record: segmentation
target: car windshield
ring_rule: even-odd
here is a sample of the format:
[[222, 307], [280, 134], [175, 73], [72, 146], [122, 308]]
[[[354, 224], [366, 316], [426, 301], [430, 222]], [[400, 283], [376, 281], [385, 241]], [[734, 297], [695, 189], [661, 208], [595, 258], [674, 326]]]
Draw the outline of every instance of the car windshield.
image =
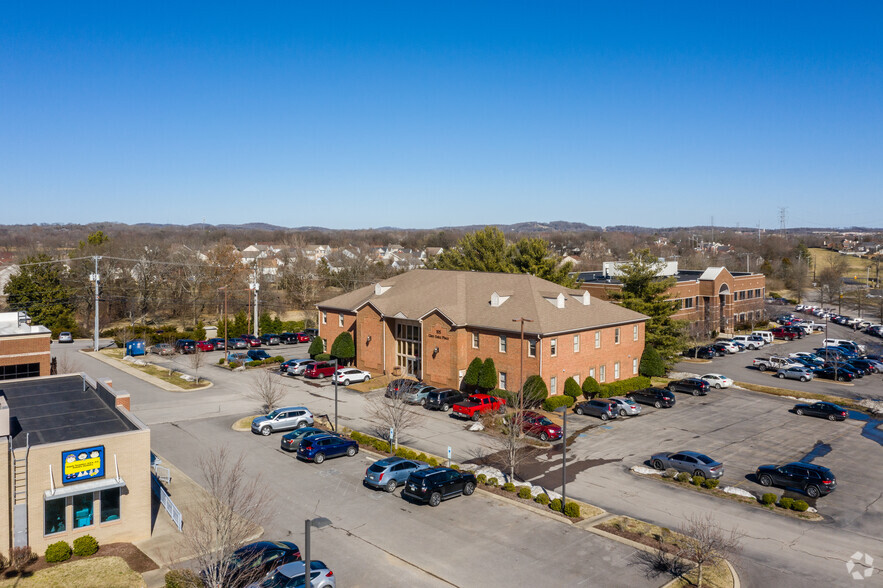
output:
[[711, 464], [715, 462], [716, 461], [707, 456], [702, 454], [699, 454], [695, 456], [695, 457], [705, 464]]
[[539, 424], [546, 426], [554, 424], [547, 418], [544, 417], [539, 420]]
[[375, 463], [370, 466], [369, 465], [368, 471], [375, 473], [380, 473], [385, 471], [387, 469], [383, 466], [379, 465]]
[[267, 418], [274, 418], [279, 415], [282, 411], [278, 409], [271, 412], [271, 413], [267, 415]]

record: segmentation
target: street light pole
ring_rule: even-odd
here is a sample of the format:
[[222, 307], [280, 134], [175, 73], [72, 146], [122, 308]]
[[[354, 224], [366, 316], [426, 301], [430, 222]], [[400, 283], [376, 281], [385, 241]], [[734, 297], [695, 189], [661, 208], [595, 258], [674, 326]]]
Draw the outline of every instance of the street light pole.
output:
[[338, 361], [336, 358], [333, 360], [335, 368], [333, 378], [334, 388], [334, 431], [337, 432], [338, 428], [338, 366]]
[[566, 424], [567, 406], [562, 406], [557, 410], [563, 413], [562, 442], [562, 513], [563, 515], [566, 504], [566, 449], [567, 445]]
[[310, 558], [310, 536], [311, 520], [306, 518], [305, 523], [304, 559], [305, 569], [305, 579], [310, 579], [310, 567], [311, 563]]
[[223, 354], [224, 365], [228, 365], [228, 352], [227, 345], [229, 340], [228, 337], [228, 329], [227, 302], [227, 286], [225, 286], [218, 288], [224, 290], [224, 356]]
[[521, 317], [517, 319], [511, 319], [515, 322], [520, 322], [520, 349], [519, 380], [519, 410], [523, 412], [524, 404], [524, 388], [523, 367], [525, 351], [523, 346], [524, 342], [524, 322], [533, 322], [532, 320]]

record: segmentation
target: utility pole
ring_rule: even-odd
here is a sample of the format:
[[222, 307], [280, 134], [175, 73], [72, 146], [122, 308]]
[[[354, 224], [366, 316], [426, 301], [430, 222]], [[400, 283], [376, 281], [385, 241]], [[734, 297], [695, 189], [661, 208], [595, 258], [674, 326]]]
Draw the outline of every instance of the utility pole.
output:
[[259, 321], [259, 313], [258, 304], [259, 300], [258, 265], [258, 260], [256, 256], [255, 261], [252, 287], [254, 292], [254, 318], [253, 333], [256, 338], [258, 336], [259, 328], [258, 319]]
[[524, 390], [523, 367], [525, 351], [524, 346], [524, 322], [534, 322], [531, 320], [522, 317], [518, 319], [511, 319], [515, 322], [520, 322], [520, 355], [519, 378], [519, 410], [523, 412], [524, 406], [524, 401], [523, 396]]
[[223, 357], [225, 366], [228, 362], [228, 352], [227, 345], [229, 340], [228, 337], [228, 326], [227, 303], [227, 287], [226, 285], [218, 289], [224, 289], [224, 353]]
[[93, 350], [97, 353], [99, 346], [99, 299], [100, 277], [98, 267], [98, 261], [102, 258], [99, 256], [93, 256], [94, 266], [94, 273], [90, 275], [90, 279], [94, 284], [94, 321], [93, 344]]

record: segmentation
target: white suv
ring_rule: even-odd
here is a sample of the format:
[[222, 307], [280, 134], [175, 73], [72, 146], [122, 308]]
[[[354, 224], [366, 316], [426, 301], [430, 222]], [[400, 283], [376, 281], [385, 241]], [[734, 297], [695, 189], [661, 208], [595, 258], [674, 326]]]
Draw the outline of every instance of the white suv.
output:
[[732, 337], [732, 341], [741, 343], [749, 350], [754, 350], [762, 348], [765, 344], [765, 341], [761, 337], [753, 335], [737, 335]]
[[306, 407], [287, 407], [277, 409], [265, 416], [256, 417], [252, 422], [251, 429], [253, 433], [259, 433], [265, 436], [269, 435], [273, 432], [294, 429], [298, 429], [309, 425], [313, 425], [314, 421], [312, 413]]

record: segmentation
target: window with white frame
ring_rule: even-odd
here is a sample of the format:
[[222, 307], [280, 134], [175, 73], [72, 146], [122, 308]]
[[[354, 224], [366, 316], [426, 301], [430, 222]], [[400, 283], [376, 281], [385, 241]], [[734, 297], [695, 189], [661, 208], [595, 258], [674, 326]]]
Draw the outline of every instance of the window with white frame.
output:
[[502, 334], [499, 338], [499, 352], [502, 353], [506, 353], [507, 351], [507, 337], [503, 335]]
[[327, 324], [327, 312], [324, 311], [323, 310], [321, 320], [322, 318], [322, 324]]
[[637, 375], [639, 370], [639, 361], [636, 357], [633, 360], [633, 375]]
[[576, 384], [582, 385], [581, 376], [579, 373], [575, 373], [572, 377], [578, 383]]
[[499, 388], [505, 390], [507, 389], [507, 376], [506, 372], [499, 372]]
[[479, 334], [477, 333], [472, 333], [472, 348], [477, 349], [479, 348]]
[[603, 383], [606, 379], [606, 366], [602, 364], [599, 368], [599, 376], [598, 381]]
[[557, 394], [557, 377], [553, 376], [552, 376], [550, 380], [550, 396], [553, 396]]
[[557, 338], [553, 338], [551, 339], [550, 340], [550, 356], [552, 357], [556, 357], [557, 355]]
[[615, 344], [620, 344], [620, 333], [621, 329], [619, 327], [615, 328], [614, 337], [615, 341], [614, 339]]
[[614, 380], [618, 380], [620, 377], [620, 362], [615, 362], [614, 365]]
[[573, 336], [573, 349], [574, 353], [578, 353], [580, 350], [580, 336], [581, 335], [577, 334]]
[[638, 341], [639, 339], [639, 326], [634, 324], [633, 329], [633, 341]]
[[339, 327], [344, 327], [344, 316], [341, 312], [341, 314], [339, 314]]
[[528, 341], [528, 356], [531, 357], [536, 357], [537, 344], [537, 340], [532, 339]]
[[595, 368], [590, 368], [589, 373], [589, 377], [593, 378], [594, 380], [595, 376]]
[[595, 340], [595, 347], [596, 349], [601, 348], [601, 333], [600, 331], [596, 331], [594, 336]]

